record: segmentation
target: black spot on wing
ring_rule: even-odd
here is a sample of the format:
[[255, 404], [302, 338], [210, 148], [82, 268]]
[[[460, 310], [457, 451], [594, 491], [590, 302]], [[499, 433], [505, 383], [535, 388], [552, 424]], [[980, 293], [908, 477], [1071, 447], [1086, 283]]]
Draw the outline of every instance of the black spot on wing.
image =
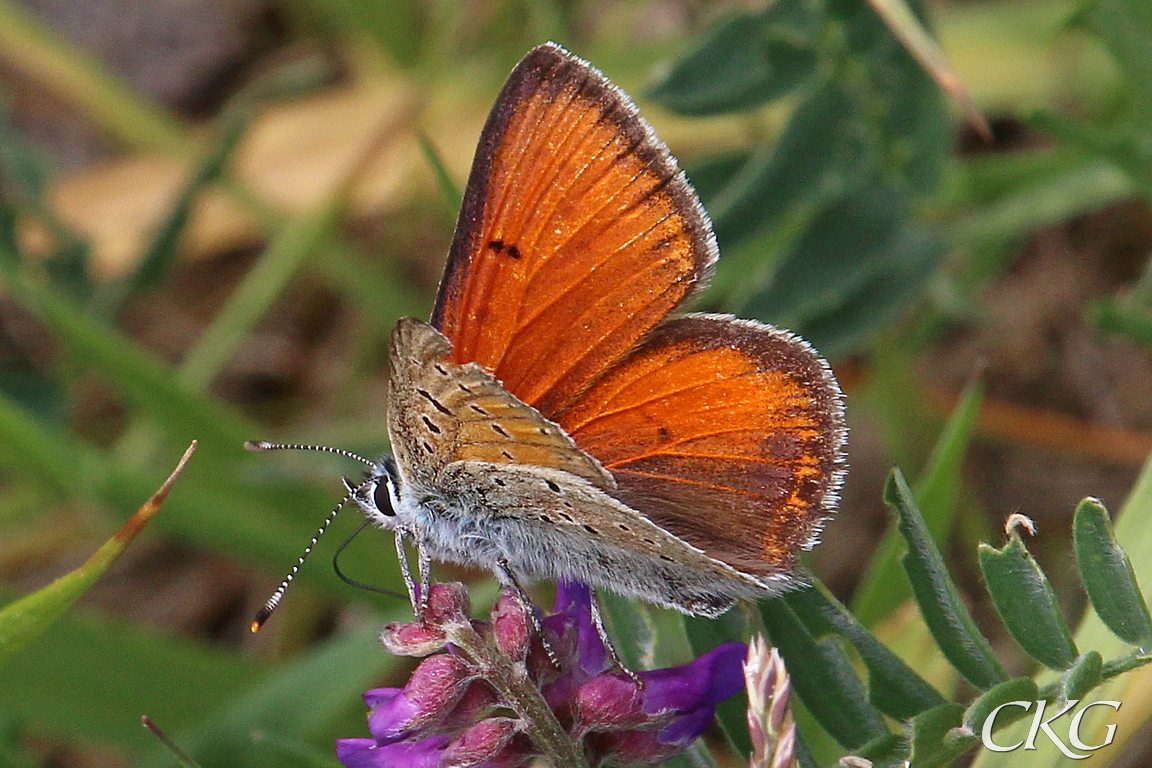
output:
[[424, 398], [429, 402], [441, 413], [445, 415], [452, 415], [452, 412], [446, 407], [438, 401], [427, 391], [418, 388], [416, 391], [418, 395]]
[[506, 244], [503, 240], [495, 239], [488, 243], [488, 248], [497, 253], [506, 253], [511, 259], [520, 259], [522, 254], [515, 244]]

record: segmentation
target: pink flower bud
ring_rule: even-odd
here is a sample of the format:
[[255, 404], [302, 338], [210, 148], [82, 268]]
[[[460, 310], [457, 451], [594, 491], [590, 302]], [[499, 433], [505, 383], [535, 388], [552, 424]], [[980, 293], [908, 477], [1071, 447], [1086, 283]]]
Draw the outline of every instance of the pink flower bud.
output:
[[427, 624], [444, 627], [468, 623], [471, 613], [470, 597], [466, 587], [458, 582], [432, 584], [430, 590], [424, 618]]
[[368, 719], [369, 731], [380, 745], [408, 738], [437, 724], [449, 714], [461, 699], [475, 676], [470, 666], [459, 658], [446, 654], [439, 654], [425, 659], [413, 673], [404, 689], [377, 689], [366, 694], [365, 700], [372, 709]]
[[[516, 764], [511, 755], [502, 755], [520, 728], [518, 721], [507, 717], [492, 717], [480, 721], [469, 728], [447, 747], [440, 763], [440, 768], [476, 768], [492, 766], [498, 759], [502, 765]], [[526, 751], [521, 758], [526, 759], [530, 756]]]
[[469, 684], [476, 678], [475, 672], [469, 663], [462, 658], [448, 654], [440, 654], [428, 658], [421, 662], [413, 673], [404, 689], [407, 695], [423, 707], [436, 707], [445, 713], [460, 700]]
[[381, 636], [381, 641], [386, 650], [390, 653], [401, 656], [424, 657], [443, 649], [447, 642], [445, 632], [441, 627], [417, 622], [409, 623], [393, 623], [386, 626]]
[[[741, 661], [747, 650], [743, 643], [727, 643], [680, 667], [638, 672], [642, 685], [633, 677], [607, 673], [612, 663], [592, 618], [590, 590], [576, 583], [560, 583], [554, 613], [541, 619], [554, 656], [550, 659], [518, 595], [505, 593], [493, 610], [491, 621], [470, 621], [467, 595], [460, 585], [438, 585], [432, 589], [425, 623], [392, 625], [384, 635], [385, 643], [397, 653], [420, 655], [449, 649], [422, 661], [404, 689], [382, 688], [367, 692], [370, 739], [341, 739], [336, 746], [346, 768], [521, 768], [540, 754], [573, 758], [581, 751], [593, 768], [610, 765], [638, 768], [665, 760], [691, 744], [711, 722], [716, 705], [742, 686]], [[542, 728], [538, 717], [545, 717], [564, 732]]]
[[525, 605], [516, 592], [512, 590], [505, 590], [498, 600], [491, 613], [494, 635], [498, 647], [513, 661], [522, 662], [526, 659], [535, 633], [533, 625], [526, 611], [533, 609]]
[[468, 594], [464, 585], [458, 583], [434, 584], [429, 591], [429, 598], [423, 622], [396, 623], [386, 626], [381, 638], [383, 644], [388, 651], [396, 655], [422, 657], [443, 649], [447, 644], [447, 632], [451, 627], [468, 623], [471, 608]]
[[437, 727], [437, 731], [448, 733], [457, 733], [469, 725], [485, 717], [496, 708], [500, 701], [499, 697], [489, 684], [482, 680], [476, 680], [470, 683], [456, 705]]
[[652, 717], [643, 711], [640, 689], [635, 682], [625, 677], [605, 674], [597, 676], [580, 687], [576, 697], [576, 718], [578, 727], [584, 730], [617, 730], [645, 725], [652, 722]]

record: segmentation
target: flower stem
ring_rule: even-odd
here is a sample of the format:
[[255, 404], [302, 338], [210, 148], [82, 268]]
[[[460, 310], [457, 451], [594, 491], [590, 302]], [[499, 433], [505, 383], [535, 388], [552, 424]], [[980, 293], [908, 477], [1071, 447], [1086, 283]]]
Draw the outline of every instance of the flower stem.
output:
[[470, 624], [455, 624], [447, 628], [448, 639], [461, 652], [467, 655], [480, 671], [480, 676], [496, 688], [504, 703], [515, 712], [524, 724], [525, 732], [555, 768], [590, 768], [583, 753], [567, 734], [537, 688], [528, 677], [525, 665], [513, 662], [492, 643], [483, 639]]

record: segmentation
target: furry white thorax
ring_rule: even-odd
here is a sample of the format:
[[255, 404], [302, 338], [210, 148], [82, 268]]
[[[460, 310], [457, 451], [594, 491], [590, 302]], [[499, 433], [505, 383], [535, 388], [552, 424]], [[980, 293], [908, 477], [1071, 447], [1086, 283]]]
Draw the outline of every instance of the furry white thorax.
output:
[[[474, 566], [494, 572], [499, 571], [502, 562], [512, 563], [512, 559], [495, 544], [490, 527], [479, 525], [476, 509], [457, 509], [432, 488], [417, 493], [400, 491], [397, 481], [386, 475], [385, 480], [393, 514], [389, 516], [378, 508], [373, 497], [369, 497], [370, 509], [364, 509], [370, 520], [382, 528], [399, 531], [415, 541], [418, 548], [433, 560]], [[527, 575], [517, 572], [517, 576]]]

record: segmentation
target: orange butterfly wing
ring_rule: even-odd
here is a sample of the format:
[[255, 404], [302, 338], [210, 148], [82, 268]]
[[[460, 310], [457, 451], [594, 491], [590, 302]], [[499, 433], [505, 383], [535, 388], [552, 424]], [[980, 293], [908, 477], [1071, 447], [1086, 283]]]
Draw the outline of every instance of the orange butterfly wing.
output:
[[567, 404], [705, 281], [717, 255], [710, 227], [696, 197], [665, 146], [654, 136], [625, 95], [593, 68], [552, 44], [532, 50], [511, 73], [490, 115], [480, 141], [431, 323], [452, 341], [455, 362], [479, 362], [511, 392], [547, 416]]
[[665, 322], [570, 406], [554, 416], [581, 448], [597, 458], [618, 482], [618, 497], [673, 534], [746, 573], [765, 577], [791, 570], [796, 552], [812, 544], [822, 521], [832, 510], [844, 469], [842, 451], [846, 435], [839, 388], [827, 364], [796, 336], [762, 324], [728, 316], [690, 315]]
[[640, 118], [627, 97], [591, 66], [550, 44], [530, 52], [508, 77], [482, 135], [431, 323], [452, 341], [454, 363], [479, 362], [510, 392], [561, 425], [577, 443], [615, 476], [619, 498], [675, 535], [744, 572], [768, 578], [788, 571], [798, 550], [810, 545], [833, 504], [843, 471], [844, 430], [840, 392], [826, 364], [800, 339], [766, 325], [728, 317], [700, 315], [666, 318], [707, 281], [717, 255], [709, 221], [671, 155]]

